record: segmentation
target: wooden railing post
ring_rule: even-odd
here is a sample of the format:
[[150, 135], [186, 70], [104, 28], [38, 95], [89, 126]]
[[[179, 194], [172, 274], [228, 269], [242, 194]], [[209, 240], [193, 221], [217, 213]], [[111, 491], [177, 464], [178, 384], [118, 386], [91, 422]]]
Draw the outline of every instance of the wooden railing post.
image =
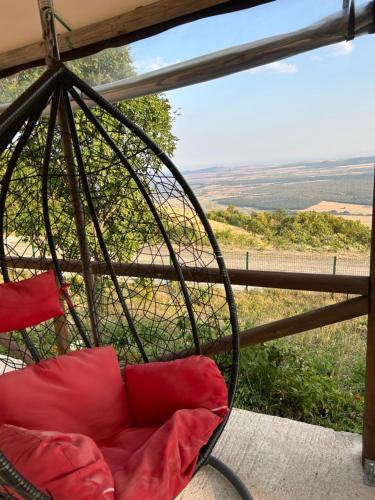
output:
[[364, 469], [364, 480], [366, 484], [375, 486], [375, 219], [374, 215], [375, 195], [375, 174], [374, 176], [373, 206], [370, 257], [370, 273], [368, 319], [367, 345], [366, 364], [365, 391], [364, 425], [363, 428], [363, 454], [362, 454]]

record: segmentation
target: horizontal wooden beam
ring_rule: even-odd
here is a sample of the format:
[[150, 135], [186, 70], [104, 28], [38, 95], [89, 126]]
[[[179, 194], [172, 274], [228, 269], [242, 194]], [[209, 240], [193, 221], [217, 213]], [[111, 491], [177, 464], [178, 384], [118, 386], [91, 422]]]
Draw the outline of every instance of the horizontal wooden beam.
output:
[[[348, 19], [346, 10], [342, 9], [333, 15], [323, 19], [319, 22], [299, 30], [235, 46], [162, 68], [158, 70], [141, 75], [128, 78], [121, 81], [99, 86], [95, 90], [102, 94], [109, 101], [114, 102], [160, 92], [163, 92], [207, 81], [272, 63], [305, 52], [344, 41], [348, 38]], [[354, 36], [359, 36], [371, 32], [373, 24], [373, 1], [357, 9]]]
[[[111, 18], [57, 35], [62, 60], [68, 60], [86, 56], [109, 47], [118, 46], [131, 43], [137, 40], [159, 33], [177, 25], [207, 16], [255, 6], [272, 0], [183, 0], [178, 1], [172, 0], [159, 0], [150, 4], [142, 6]], [[42, 40], [1, 54], [0, 55], [0, 77], [8, 75], [27, 67], [44, 64], [44, 48]]]
[[[368, 313], [368, 295], [361, 296], [336, 304], [252, 328], [240, 333], [240, 348], [306, 331], [351, 319]], [[259, 286], [273, 288], [284, 288], [315, 291], [329, 291], [360, 294], [362, 289], [368, 291], [368, 278], [364, 277], [299, 273], [287, 273], [267, 271], [255, 271], [229, 270], [229, 275], [233, 284]], [[136, 264], [114, 263], [113, 267], [117, 276], [148, 277], [159, 279], [177, 280], [177, 275], [172, 265], [168, 266], [144, 264]], [[6, 257], [6, 263], [10, 268], [36, 270], [46, 270], [53, 266], [52, 260], [27, 257]], [[221, 282], [219, 271], [215, 269], [205, 268], [192, 268], [182, 267], [183, 273], [186, 280], [217, 283]], [[208, 342], [202, 346], [202, 352], [208, 355], [212, 355], [231, 350], [233, 338], [229, 336], [214, 342]], [[67, 272], [82, 272], [82, 265], [80, 260], [59, 260], [61, 270]], [[95, 274], [108, 274], [106, 263], [93, 262], [91, 271]], [[179, 356], [184, 356], [190, 354], [190, 350], [180, 351]], [[18, 357], [14, 348], [14, 356]]]
[[[284, 337], [295, 334], [311, 330], [358, 317], [368, 313], [368, 296], [359, 297], [304, 313], [291, 317], [272, 322], [240, 332], [240, 347], [243, 348]], [[204, 343], [201, 347], [202, 354], [210, 356], [230, 351], [232, 348], [233, 340], [232, 336], [228, 336], [215, 341], [211, 341]], [[172, 357], [183, 357], [195, 353], [194, 348], [181, 351]], [[167, 354], [162, 360], [167, 360], [173, 358]]]
[[[358, 295], [364, 295], [368, 293], [369, 285], [369, 278], [365, 276], [335, 275], [306, 273], [298, 273], [267, 271], [253, 271], [230, 269], [228, 271], [232, 285], [238, 285], [260, 287], [338, 293], [344, 293]], [[144, 277], [169, 280], [178, 280], [178, 275], [173, 266], [150, 264], [122, 263], [114, 262], [113, 267], [117, 276]], [[186, 281], [193, 281], [205, 283], [222, 283], [222, 279], [218, 269], [202, 267], [182, 267], [182, 271]], [[12, 268], [36, 270], [45, 270], [50, 268], [54, 265], [51, 259], [43, 259], [28, 257], [6, 257], [6, 264]], [[69, 272], [82, 272], [82, 263], [78, 260], [59, 260], [62, 271]], [[105, 263], [93, 261], [91, 266], [93, 274], [108, 274], [108, 269]]]
[[[255, 41], [212, 53], [176, 64], [154, 71], [115, 82], [98, 86], [94, 89], [111, 102], [116, 102], [141, 96], [174, 89], [214, 79], [274, 62], [304, 52], [343, 41], [347, 38], [348, 23], [347, 10], [342, 9], [336, 13], [311, 26], [292, 32]], [[355, 37], [371, 32], [373, 24], [373, 11], [374, 1], [357, 8], [355, 27]], [[35, 53], [42, 54], [42, 44], [38, 47], [26, 47], [0, 57], [0, 77], [5, 76], [4, 69], [18, 60], [32, 60]], [[63, 60], [67, 41], [73, 36], [75, 31], [61, 36], [62, 56]], [[164, 1], [172, 5], [171, 14], [176, 9], [182, 9], [186, 2], [177, 2], [169, 0]], [[0, 112], [7, 108], [10, 104], [1, 104]], [[152, 4], [141, 9], [150, 9], [156, 4]], [[86, 102], [90, 106], [95, 104], [89, 100]], [[75, 102], [72, 102], [73, 110], [77, 107]], [[220, 5], [226, 5], [233, 2], [227, 2]], [[146, 22], [147, 17], [142, 21]], [[194, 2], [200, 4], [203, 2]]]
[[247, 270], [229, 269], [228, 271], [230, 278], [232, 284], [239, 285], [269, 288], [274, 288], [323, 292], [342, 293], [364, 295], [368, 293], [369, 287], [369, 278], [365, 276], [339, 275], [304, 273], [283, 272], [275, 271], [259, 271]]

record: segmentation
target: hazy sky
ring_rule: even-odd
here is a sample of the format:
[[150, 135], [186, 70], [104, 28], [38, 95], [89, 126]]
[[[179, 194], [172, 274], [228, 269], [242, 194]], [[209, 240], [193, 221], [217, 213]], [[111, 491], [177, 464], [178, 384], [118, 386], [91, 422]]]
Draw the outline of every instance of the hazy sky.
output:
[[[375, 35], [368, 35], [349, 42], [309, 52], [262, 68], [242, 72], [223, 78], [166, 93], [179, 114], [173, 130], [179, 139], [175, 160], [178, 166], [184, 169], [205, 166], [243, 164], [261, 162], [280, 162], [304, 159], [326, 159], [375, 154], [375, 66], [374, 62]], [[224, 48], [303, 27], [341, 8], [342, 0], [278, 0], [269, 4], [251, 9], [208, 19], [185, 25], [132, 45], [131, 50], [139, 74], [144, 72]], [[368, 2], [356, 1], [357, 6]]]

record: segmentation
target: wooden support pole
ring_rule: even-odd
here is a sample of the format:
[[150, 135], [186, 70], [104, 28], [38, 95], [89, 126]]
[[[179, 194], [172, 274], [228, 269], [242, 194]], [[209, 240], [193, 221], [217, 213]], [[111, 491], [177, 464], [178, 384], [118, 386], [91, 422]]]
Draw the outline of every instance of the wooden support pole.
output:
[[[65, 314], [63, 315], [58, 317], [53, 320], [56, 337], [56, 341], [57, 351], [59, 355], [65, 354], [69, 352], [70, 348], [69, 334], [68, 329], [68, 325]], [[65, 304], [64, 299], [60, 296], [60, 304], [62, 309], [65, 313]]]
[[79, 245], [82, 267], [82, 271], [85, 287], [92, 335], [96, 346], [100, 346], [100, 338], [98, 328], [98, 324], [96, 307], [94, 295], [94, 286], [89, 247], [86, 233], [85, 220], [81, 199], [74, 156], [71, 139], [70, 131], [65, 106], [65, 102], [61, 100], [59, 111], [59, 116], [63, 149], [68, 177], [77, 237]]
[[365, 480], [369, 485], [372, 480], [372, 485], [375, 486], [375, 219], [374, 215], [375, 199], [375, 174], [374, 176], [373, 206], [371, 240], [370, 257], [370, 287], [369, 292], [367, 346], [366, 361], [365, 396], [364, 421], [363, 432], [363, 461], [365, 468]]
[[[84, 213], [81, 200], [76, 168], [66, 107], [66, 102], [60, 95], [59, 112], [58, 110], [61, 135], [61, 140], [65, 163], [69, 184], [77, 236], [82, 264], [82, 271], [86, 292], [91, 329], [95, 345], [100, 345], [97, 316], [94, 297], [93, 277], [91, 269], [91, 262], [88, 242], [86, 234]], [[49, 67], [59, 61], [60, 57], [54, 22], [53, 8], [53, 4], [52, 0], [38, 0], [43, 34], [43, 38], [45, 46], [46, 62]], [[60, 347], [58, 344], [58, 349], [63, 349], [64, 345], [70, 341], [65, 337], [68, 333], [66, 319], [60, 320], [54, 322], [57, 339], [60, 339]]]
[[[321, 308], [291, 317], [272, 322], [240, 332], [240, 347], [244, 348], [264, 342], [307, 331], [358, 317], [367, 314], [368, 310], [368, 296], [361, 296], [336, 304]], [[211, 356], [227, 352], [231, 350], [233, 340], [231, 335], [217, 340], [207, 342], [201, 346], [202, 354]], [[193, 354], [193, 349], [186, 349], [172, 355], [167, 355], [162, 358], [164, 360], [180, 357], [184, 357]]]
[[[38, 0], [43, 36], [44, 44], [45, 58], [47, 66], [51, 67], [59, 59], [59, 53], [53, 18], [52, 0]], [[67, 352], [70, 344], [69, 339], [68, 325], [65, 314], [54, 319], [53, 322], [56, 338], [57, 354], [63, 354]], [[61, 296], [60, 301], [61, 306], [64, 310], [65, 306], [64, 301]], [[57, 282], [59, 287], [62, 284]]]
[[[68, 323], [65, 314], [65, 301], [64, 297], [61, 293], [59, 299], [61, 308], [64, 312], [64, 315], [54, 318], [53, 323], [56, 336], [56, 340], [57, 350], [59, 355], [66, 354], [70, 349], [70, 343], [68, 327]], [[60, 284], [56, 276], [56, 283], [59, 288]]]

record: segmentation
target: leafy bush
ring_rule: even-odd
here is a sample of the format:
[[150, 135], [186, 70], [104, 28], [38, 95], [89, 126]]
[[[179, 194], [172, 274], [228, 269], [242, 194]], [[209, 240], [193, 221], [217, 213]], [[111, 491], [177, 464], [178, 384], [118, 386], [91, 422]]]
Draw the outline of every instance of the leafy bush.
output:
[[352, 367], [353, 373], [349, 380], [341, 380], [333, 375], [333, 363], [335, 356], [335, 352], [323, 353], [319, 356], [311, 356], [304, 350], [281, 341], [274, 341], [269, 343], [246, 349], [242, 351], [241, 374], [236, 401], [236, 406], [254, 411], [280, 416], [346, 431], [361, 432], [362, 428], [364, 360], [358, 360], [356, 365]]
[[[229, 229], [214, 229], [215, 235], [221, 246], [225, 247], [227, 249], [232, 247], [236, 249], [246, 249], [256, 247], [263, 247], [260, 240], [255, 238], [249, 233], [241, 232], [241, 233], [233, 231]], [[208, 239], [207, 242], [208, 245]]]
[[[337, 250], [344, 249], [365, 251], [369, 249], [370, 239], [370, 229], [358, 221], [347, 220], [330, 214], [313, 212], [300, 212], [289, 214], [283, 210], [278, 210], [271, 212], [253, 212], [249, 215], [242, 213], [232, 205], [223, 210], [208, 212], [209, 219], [242, 228], [249, 232], [249, 236], [257, 236], [275, 248], [294, 249], [298, 250], [307, 248]], [[218, 233], [219, 242], [222, 238]]]

